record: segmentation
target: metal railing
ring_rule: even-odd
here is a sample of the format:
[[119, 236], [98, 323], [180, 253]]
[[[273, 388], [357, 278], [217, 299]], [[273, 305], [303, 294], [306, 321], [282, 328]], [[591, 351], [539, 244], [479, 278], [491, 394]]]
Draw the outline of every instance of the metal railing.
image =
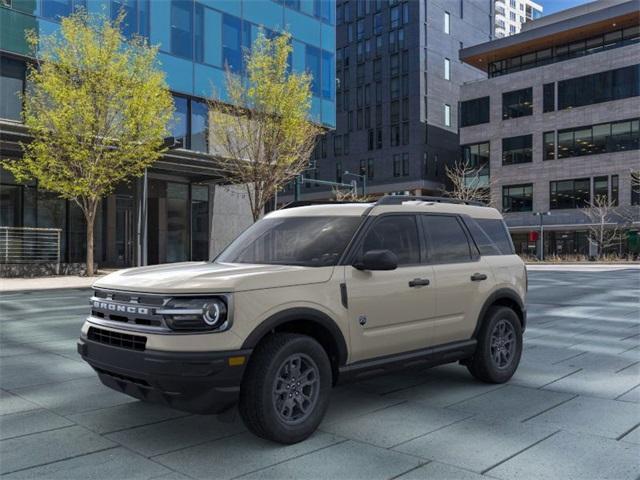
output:
[[61, 229], [53, 228], [13, 227], [0, 226], [0, 263], [10, 264], [17, 263], [27, 264], [30, 263], [56, 263], [59, 268], [61, 257]]

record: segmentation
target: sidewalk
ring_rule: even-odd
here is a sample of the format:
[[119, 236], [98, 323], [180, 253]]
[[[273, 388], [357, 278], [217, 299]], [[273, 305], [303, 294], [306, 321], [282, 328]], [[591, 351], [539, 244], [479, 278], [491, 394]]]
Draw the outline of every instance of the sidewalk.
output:
[[58, 289], [81, 288], [88, 288], [98, 279], [110, 272], [99, 271], [99, 274], [92, 277], [72, 276], [55, 276], [28, 278], [0, 278], [0, 293], [19, 292], [34, 290], [47, 290]]
[[547, 271], [551, 270], [558, 271], [575, 271], [586, 272], [609, 271], [632, 269], [636, 270], [640, 270], [640, 263], [635, 262], [619, 263], [588, 263], [527, 263], [526, 266], [527, 270], [532, 271]]

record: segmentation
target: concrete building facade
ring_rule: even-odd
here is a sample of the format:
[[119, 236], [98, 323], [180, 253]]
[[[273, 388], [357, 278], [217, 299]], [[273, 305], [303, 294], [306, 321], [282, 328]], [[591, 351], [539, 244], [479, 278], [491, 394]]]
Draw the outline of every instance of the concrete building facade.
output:
[[462, 85], [460, 109], [463, 115], [460, 131], [461, 155], [479, 151], [486, 152], [473, 160], [489, 166], [492, 202], [503, 211], [518, 251], [533, 253], [539, 250], [540, 211], [544, 213], [544, 249], [546, 254], [589, 254], [587, 232], [591, 221], [585, 213], [585, 207], [599, 195], [612, 199], [626, 215], [619, 222], [631, 223], [630, 241], [619, 244], [617, 250], [638, 249], [633, 231], [637, 230], [640, 193], [638, 185], [632, 182], [633, 173], [640, 170], [639, 132], [640, 102], [640, 32], [637, 1], [608, 1], [574, 8], [529, 24], [520, 34], [464, 49], [459, 53], [462, 60], [487, 72], [489, 78]]
[[495, 38], [501, 38], [519, 33], [525, 23], [540, 18], [543, 13], [543, 6], [531, 0], [494, 0], [494, 34]]
[[[455, 160], [458, 152], [458, 130], [457, 105], [460, 85], [467, 81], [482, 78], [482, 72], [459, 61], [457, 52], [461, 47], [490, 40], [492, 27], [491, 0], [352, 1], [338, 0], [336, 17], [336, 68], [337, 78], [336, 101], [336, 129], [323, 137], [316, 150], [302, 190], [302, 199], [321, 199], [332, 195], [327, 186], [314, 186], [313, 179], [350, 183], [355, 179], [361, 192], [365, 181], [367, 194], [376, 196], [394, 192], [408, 192], [420, 194], [439, 194], [445, 186], [445, 165]], [[292, 187], [279, 196], [279, 201], [286, 202], [293, 198]]]

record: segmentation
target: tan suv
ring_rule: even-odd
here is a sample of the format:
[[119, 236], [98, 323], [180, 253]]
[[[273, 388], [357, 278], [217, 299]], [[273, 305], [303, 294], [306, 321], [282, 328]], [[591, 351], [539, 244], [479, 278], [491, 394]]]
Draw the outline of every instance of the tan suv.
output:
[[190, 262], [120, 270], [95, 282], [90, 312], [78, 342], [78, 352], [94, 368], [105, 385], [139, 399], [161, 403], [189, 412], [218, 413], [238, 403], [244, 422], [253, 433], [278, 442], [293, 443], [307, 438], [319, 425], [328, 406], [331, 385], [409, 365], [431, 366], [459, 361], [480, 381], [499, 383], [509, 380], [519, 364], [525, 320], [526, 270], [514, 249], [499, 211], [440, 198], [387, 196], [376, 203], [324, 204], [282, 209], [271, 213], [244, 232], [212, 262]]

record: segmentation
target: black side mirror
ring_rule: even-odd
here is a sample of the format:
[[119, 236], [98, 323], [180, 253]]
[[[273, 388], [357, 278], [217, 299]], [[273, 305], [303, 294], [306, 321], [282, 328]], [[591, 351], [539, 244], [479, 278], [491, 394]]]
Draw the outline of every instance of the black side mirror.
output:
[[398, 260], [396, 255], [390, 250], [382, 249], [384, 250], [371, 250], [364, 253], [360, 260], [353, 264], [353, 267], [359, 270], [369, 270], [373, 271], [380, 270], [395, 270], [398, 265]]

